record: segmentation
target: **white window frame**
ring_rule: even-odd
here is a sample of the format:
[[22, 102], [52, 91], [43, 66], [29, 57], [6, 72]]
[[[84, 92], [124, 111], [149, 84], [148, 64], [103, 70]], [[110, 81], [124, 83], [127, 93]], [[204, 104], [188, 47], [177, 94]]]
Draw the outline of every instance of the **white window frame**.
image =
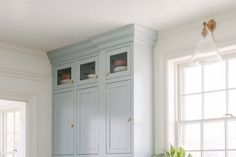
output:
[[[179, 110], [178, 110], [180, 103], [179, 104], [180, 91], [177, 91], [180, 89], [178, 80], [179, 80], [178, 72], [178, 65], [188, 63], [189, 61], [189, 56], [184, 56], [186, 57], [182, 57], [175, 59], [166, 60], [167, 66], [166, 68], [168, 72], [167, 73], [167, 94], [166, 101], [167, 105], [164, 109], [165, 113], [167, 113], [165, 121], [167, 122], [165, 139], [164, 145], [167, 150], [169, 148], [169, 144], [172, 144], [176, 146], [179, 146], [179, 125], [177, 120], [179, 119]], [[207, 120], [199, 120], [202, 121], [200, 125], [203, 125], [203, 121], [205, 122], [209, 121], [210, 122], [222, 120], [227, 125], [226, 120], [231, 119], [236, 120], [236, 115], [234, 115], [234, 117], [229, 118], [227, 117], [211, 119]], [[223, 58], [227, 60], [236, 57], [236, 51], [230, 51], [232, 52], [224, 53]], [[228, 89], [228, 72], [226, 69], [226, 75], [227, 79], [226, 80], [226, 85], [227, 83], [226, 89], [220, 91], [226, 91], [226, 96], [227, 110], [228, 112], [228, 91], [233, 89]], [[225, 141], [225, 147], [226, 148], [221, 151], [225, 151], [225, 157], [227, 157], [227, 152], [231, 150], [232, 150], [236, 151], [236, 149], [227, 149], [227, 127], [225, 127]], [[201, 154], [203, 157], [203, 151], [207, 151], [208, 150], [203, 150], [203, 130], [201, 126]], [[191, 123], [197, 122], [194, 120], [192, 121], [187, 121]], [[226, 63], [226, 68], [228, 68], [228, 63]], [[212, 92], [216, 92], [214, 91], [209, 91]], [[221, 90], [217, 90], [215, 91], [219, 91]], [[219, 149], [216, 150], [219, 151]], [[204, 109], [203, 107], [202, 110]]]
[[[0, 109], [0, 139], [3, 139], [4, 135], [3, 134], [3, 127], [4, 129], [3, 124], [4, 126], [3, 121], [3, 113]], [[2, 151], [3, 153], [4, 148], [3, 147], [4, 140], [0, 140], [0, 156], [1, 157], [2, 154], [1, 153]]]
[[[3, 120], [2, 118], [3, 122], [3, 138], [4, 136], [3, 143], [3, 148], [4, 152], [8, 153], [13, 154], [13, 157], [15, 157], [14, 150], [15, 148], [16, 150], [16, 146], [15, 143], [16, 145], [15, 136], [16, 136], [15, 133], [15, 112], [20, 111], [20, 109], [18, 108], [13, 108], [11, 109], [3, 110]], [[11, 112], [14, 112], [14, 123], [13, 121], [14, 125], [14, 147], [12, 151], [13, 152], [7, 152], [7, 114]]]

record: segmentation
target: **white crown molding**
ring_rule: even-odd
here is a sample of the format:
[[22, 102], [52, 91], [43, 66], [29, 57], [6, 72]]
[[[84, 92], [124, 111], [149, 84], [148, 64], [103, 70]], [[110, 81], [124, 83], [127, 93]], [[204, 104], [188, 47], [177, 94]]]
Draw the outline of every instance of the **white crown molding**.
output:
[[52, 78], [51, 76], [43, 74], [36, 73], [30, 72], [19, 70], [18, 70], [4, 67], [0, 67], [0, 75], [2, 76], [14, 78], [25, 79], [35, 81], [47, 82], [51, 82]]
[[12, 50], [16, 51], [20, 53], [23, 53], [36, 56], [38, 57], [47, 58], [47, 55], [45, 51], [43, 51], [35, 49], [28, 48], [12, 44], [3, 42], [0, 42], [0, 48]]
[[91, 39], [74, 44], [55, 50], [50, 51], [47, 53], [51, 63], [56, 63], [54, 62], [60, 58], [67, 58], [74, 59], [72, 58], [83, 56], [83, 54], [87, 54], [98, 53], [99, 51], [103, 51], [103, 50], [114, 46], [123, 44], [134, 41], [147, 44], [153, 46], [156, 44], [157, 36], [157, 32], [143, 26], [142, 26], [135, 24], [132, 24], [125, 26], [115, 30], [104, 33], [101, 34], [90, 38]]

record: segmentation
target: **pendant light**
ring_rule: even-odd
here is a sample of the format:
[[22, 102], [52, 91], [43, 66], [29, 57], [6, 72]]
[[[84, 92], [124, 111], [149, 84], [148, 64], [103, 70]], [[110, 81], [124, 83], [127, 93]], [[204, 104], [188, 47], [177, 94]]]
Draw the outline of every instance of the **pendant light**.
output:
[[202, 36], [200, 40], [197, 44], [194, 52], [191, 59], [191, 64], [195, 65], [198, 64], [207, 64], [215, 62], [222, 60], [215, 42], [213, 31], [214, 31], [216, 27], [216, 23], [214, 19], [213, 19], [203, 23], [203, 28], [201, 34]]

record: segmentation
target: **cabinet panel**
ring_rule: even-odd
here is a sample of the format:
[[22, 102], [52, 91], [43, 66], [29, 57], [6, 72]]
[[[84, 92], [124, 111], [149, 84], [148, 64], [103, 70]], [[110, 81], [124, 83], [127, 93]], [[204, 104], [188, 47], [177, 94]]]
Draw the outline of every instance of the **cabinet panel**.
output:
[[66, 92], [55, 94], [54, 105], [54, 154], [63, 155], [68, 154], [72, 154], [74, 153], [73, 148], [73, 102], [74, 96], [73, 91], [68, 91], [70, 92]]
[[130, 81], [122, 81], [124, 82], [120, 82], [109, 84], [107, 84], [106, 91], [107, 98], [106, 99], [107, 115], [107, 119], [106, 123], [107, 131], [106, 139], [107, 139], [106, 143], [107, 147], [107, 153], [110, 154], [124, 154], [131, 153], [132, 151], [132, 105], [131, 98], [132, 100], [131, 91], [131, 85]]
[[99, 117], [98, 112], [98, 89], [99, 88], [96, 87], [87, 89], [79, 90], [78, 89], [78, 93], [77, 114], [77, 124], [78, 122], [77, 129], [77, 142], [78, 140], [77, 147], [77, 154], [98, 154], [99, 152], [99, 143], [98, 141], [99, 137], [98, 133], [99, 129], [98, 122]]
[[131, 66], [130, 59], [131, 47], [129, 46], [125, 46], [116, 49], [108, 50], [106, 54], [106, 74], [105, 74], [107, 79], [113, 78], [116, 77], [120, 77], [125, 75], [129, 75], [130, 73], [130, 64]]

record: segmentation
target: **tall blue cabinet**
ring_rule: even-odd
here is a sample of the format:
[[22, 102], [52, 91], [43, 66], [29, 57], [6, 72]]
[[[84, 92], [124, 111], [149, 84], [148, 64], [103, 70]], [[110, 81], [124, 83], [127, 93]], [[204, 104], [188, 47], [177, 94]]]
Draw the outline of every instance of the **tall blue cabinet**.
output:
[[154, 102], [154, 97], [153, 93], [154, 89], [154, 63], [154, 49], [157, 37], [157, 33], [150, 29], [137, 25], [132, 24], [113, 31], [96, 36], [82, 42], [48, 52], [49, 57], [52, 65], [53, 77], [53, 106], [52, 149], [52, 157], [150, 157], [153, 152], [154, 146], [154, 118], [153, 114]]

